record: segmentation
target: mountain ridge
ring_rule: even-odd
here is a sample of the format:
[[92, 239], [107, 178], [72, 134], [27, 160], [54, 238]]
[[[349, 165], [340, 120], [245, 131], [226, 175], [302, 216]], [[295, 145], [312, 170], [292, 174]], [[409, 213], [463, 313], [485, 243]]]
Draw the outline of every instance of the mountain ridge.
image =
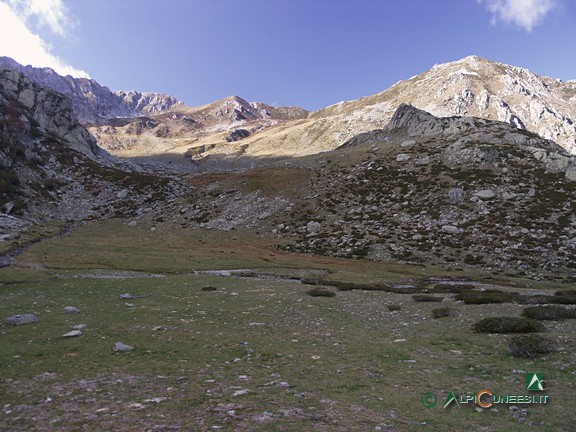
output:
[[73, 110], [79, 120], [85, 124], [101, 123], [112, 117], [134, 117], [139, 115], [165, 111], [175, 106], [184, 104], [171, 96], [159, 93], [130, 91], [113, 91], [92, 79], [82, 78], [74, 78], [70, 76], [62, 76], [58, 74], [51, 68], [40, 68], [22, 65], [8, 57], [0, 57], [0, 66], [16, 70], [38, 84], [62, 93], [70, 99]]

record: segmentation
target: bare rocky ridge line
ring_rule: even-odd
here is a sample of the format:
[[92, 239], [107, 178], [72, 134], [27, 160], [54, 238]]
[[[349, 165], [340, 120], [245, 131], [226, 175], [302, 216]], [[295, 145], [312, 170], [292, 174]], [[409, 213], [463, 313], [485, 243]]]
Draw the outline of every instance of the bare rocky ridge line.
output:
[[97, 124], [114, 117], [135, 117], [139, 115], [162, 112], [183, 104], [174, 97], [158, 93], [153, 93], [130, 91], [112, 91], [94, 80], [82, 78], [74, 78], [70, 76], [63, 77], [50, 68], [38, 68], [30, 66], [24, 66], [7, 57], [0, 57], [0, 66], [16, 70], [37, 84], [61, 93], [70, 99], [71, 106], [78, 120], [85, 124]]

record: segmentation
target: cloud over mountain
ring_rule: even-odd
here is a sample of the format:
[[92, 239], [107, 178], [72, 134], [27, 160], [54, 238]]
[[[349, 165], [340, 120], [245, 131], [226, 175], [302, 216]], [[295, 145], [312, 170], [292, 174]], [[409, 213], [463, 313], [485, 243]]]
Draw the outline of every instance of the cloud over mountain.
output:
[[539, 25], [546, 16], [558, 6], [556, 0], [476, 0], [480, 3], [485, 4], [488, 10], [492, 15], [492, 23], [494, 24], [498, 21], [503, 21], [507, 23], [511, 23], [529, 32], [532, 31], [535, 26]]
[[11, 57], [23, 64], [52, 68], [60, 74], [88, 78], [89, 76], [85, 71], [76, 69], [55, 54], [53, 46], [39, 35], [39, 29], [48, 28], [51, 33], [62, 38], [67, 37], [76, 24], [61, 0], [0, 0], [0, 54]]

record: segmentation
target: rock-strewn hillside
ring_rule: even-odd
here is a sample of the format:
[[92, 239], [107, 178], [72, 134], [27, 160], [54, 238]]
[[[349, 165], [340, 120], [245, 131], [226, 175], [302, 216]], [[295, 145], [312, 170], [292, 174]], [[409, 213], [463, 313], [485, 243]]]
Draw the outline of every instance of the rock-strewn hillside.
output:
[[[75, 221], [90, 218], [108, 217], [114, 215], [131, 215], [134, 209], [155, 201], [159, 205], [163, 199], [174, 198], [172, 191], [179, 186], [173, 178], [157, 176], [140, 172], [139, 167], [117, 161], [96, 145], [96, 140], [79, 122], [72, 111], [69, 100], [59, 92], [38, 86], [16, 70], [0, 68], [0, 214], [0, 235], [16, 240], [19, 230], [25, 229], [27, 225], [53, 219]], [[21, 217], [17, 221], [12, 216]]]
[[0, 66], [16, 70], [40, 86], [60, 92], [70, 99], [72, 108], [77, 118], [84, 124], [97, 124], [114, 117], [133, 117], [166, 111], [173, 107], [183, 105], [175, 97], [157, 93], [147, 93], [118, 91], [114, 92], [94, 80], [82, 78], [74, 78], [70, 76], [63, 77], [50, 68], [38, 68], [30, 66], [24, 66], [7, 57], [0, 57]]
[[574, 205], [576, 197], [576, 159], [556, 144], [505, 123], [469, 117], [438, 118], [405, 104], [399, 108], [386, 128], [362, 135], [350, 141], [341, 149], [263, 170], [194, 180], [195, 190], [188, 200], [179, 200], [162, 210], [174, 216], [174, 221], [186, 228], [236, 229], [247, 226], [265, 228], [278, 237], [279, 246], [284, 250], [360, 259], [391, 260], [419, 263], [434, 261], [459, 267], [478, 266], [495, 271], [519, 271], [538, 276], [539, 272], [562, 271], [573, 268], [576, 257], [576, 219]]

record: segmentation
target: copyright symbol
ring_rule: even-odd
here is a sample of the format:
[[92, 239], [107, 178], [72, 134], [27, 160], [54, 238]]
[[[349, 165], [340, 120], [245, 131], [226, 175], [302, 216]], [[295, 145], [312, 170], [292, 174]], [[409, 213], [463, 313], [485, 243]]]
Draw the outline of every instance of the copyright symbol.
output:
[[421, 395], [421, 402], [424, 407], [427, 408], [431, 408], [435, 406], [437, 402], [437, 395], [432, 392], [427, 392]]

